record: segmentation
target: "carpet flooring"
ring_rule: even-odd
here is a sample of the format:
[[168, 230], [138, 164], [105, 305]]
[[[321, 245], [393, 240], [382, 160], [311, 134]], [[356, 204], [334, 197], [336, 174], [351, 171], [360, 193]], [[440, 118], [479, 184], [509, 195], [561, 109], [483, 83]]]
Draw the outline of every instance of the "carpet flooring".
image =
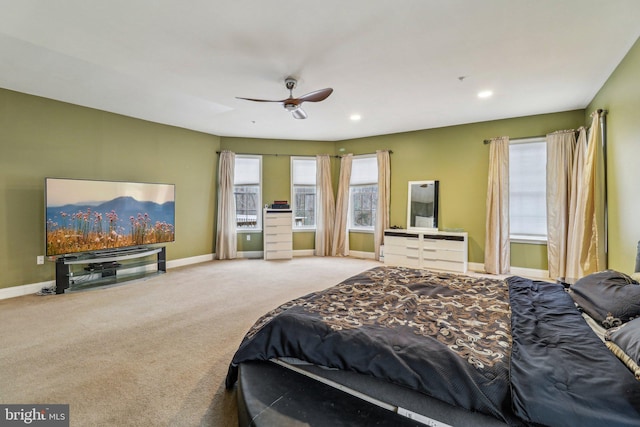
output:
[[351, 258], [301, 257], [285, 261], [268, 261], [253, 259], [208, 262], [169, 270], [166, 274], [113, 286], [60, 295], [29, 295], [0, 301], [0, 402], [22, 404], [70, 404], [70, 426], [237, 426], [236, 390], [226, 391], [224, 381], [230, 360], [247, 330], [262, 314], [293, 298], [331, 286], [350, 276], [381, 264], [375, 261]]

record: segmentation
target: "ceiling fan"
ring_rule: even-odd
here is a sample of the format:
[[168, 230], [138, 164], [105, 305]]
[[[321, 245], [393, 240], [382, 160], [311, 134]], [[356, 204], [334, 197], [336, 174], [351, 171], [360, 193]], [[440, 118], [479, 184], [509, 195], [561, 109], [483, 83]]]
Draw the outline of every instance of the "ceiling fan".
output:
[[271, 100], [237, 97], [239, 99], [260, 102], [275, 102], [282, 103], [287, 111], [291, 112], [294, 118], [299, 119], [307, 119], [307, 114], [301, 107], [302, 102], [317, 102], [322, 101], [328, 97], [333, 92], [333, 88], [327, 88], [308, 93], [294, 99], [292, 91], [297, 85], [297, 80], [291, 77], [285, 78], [285, 87], [289, 90], [290, 95], [287, 99], [281, 100]]

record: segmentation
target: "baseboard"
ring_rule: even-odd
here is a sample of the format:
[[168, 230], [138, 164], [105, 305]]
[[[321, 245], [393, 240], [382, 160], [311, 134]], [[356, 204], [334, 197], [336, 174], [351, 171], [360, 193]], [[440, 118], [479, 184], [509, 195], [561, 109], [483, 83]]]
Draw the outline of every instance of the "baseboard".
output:
[[[549, 280], [549, 275], [548, 270], [543, 270], [512, 266], [508, 275], [512, 275], [521, 276], [529, 278], [545, 280]], [[478, 263], [474, 263], [468, 262], [468, 270], [480, 273], [485, 273], [485, 269], [484, 264]]]
[[528, 268], [518, 267], [514, 267], [512, 266], [510, 270], [511, 275], [521, 276], [529, 278], [545, 280], [549, 280], [550, 279], [548, 270], [541, 270]]
[[263, 257], [263, 251], [243, 251], [237, 253], [237, 258], [254, 259], [264, 258]]
[[167, 261], [167, 269], [185, 266], [199, 263], [204, 262], [211, 261], [215, 259], [215, 254], [207, 254], [203, 255], [180, 259]]
[[[49, 288], [55, 285], [55, 280], [49, 281], [22, 285], [5, 288], [0, 288], [0, 300], [36, 293], [43, 288]], [[167, 261], [167, 269], [190, 265], [215, 260], [215, 254], [207, 254], [198, 256]], [[549, 280], [549, 275], [547, 270], [542, 270], [519, 267], [511, 267], [510, 275], [515, 275], [544, 280]], [[350, 251], [349, 257], [365, 259], [375, 259], [375, 255], [373, 252], [355, 251]], [[263, 257], [263, 251], [246, 251], [244, 252], [238, 252], [238, 258], [243, 258], [254, 259]], [[484, 273], [484, 264], [468, 262], [468, 269], [472, 271]], [[294, 257], [310, 256], [314, 256], [314, 249], [307, 250], [298, 250], [294, 251]]]
[[375, 261], [375, 254], [374, 252], [356, 251], [350, 250], [348, 256], [351, 257], [363, 259], [374, 259]]
[[[55, 286], [55, 280], [49, 281], [15, 286], [4, 288], [0, 288], [0, 300], [22, 296], [36, 293], [44, 288], [49, 288]], [[215, 254], [207, 254], [198, 256], [167, 261], [167, 268], [169, 269], [213, 260], [215, 258]], [[155, 264], [148, 267], [155, 268]]]
[[0, 289], [0, 300], [5, 299], [17, 297], [35, 293], [45, 288], [49, 288], [55, 286], [55, 280], [43, 282], [3, 288]]
[[293, 252], [293, 256], [295, 257], [299, 257], [314, 256], [314, 249], [309, 249], [305, 250], [294, 250]]
[[[375, 254], [371, 252], [357, 251], [350, 251], [348, 257], [364, 259], [375, 259]], [[294, 257], [298, 257], [315, 256], [315, 249], [308, 249], [306, 250], [294, 250], [293, 255]]]

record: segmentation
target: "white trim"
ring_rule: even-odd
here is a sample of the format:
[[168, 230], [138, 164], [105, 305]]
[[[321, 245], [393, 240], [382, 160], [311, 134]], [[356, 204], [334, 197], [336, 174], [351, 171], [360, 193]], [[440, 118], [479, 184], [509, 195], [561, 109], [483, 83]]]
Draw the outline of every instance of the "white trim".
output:
[[0, 300], [22, 296], [35, 293], [39, 291], [43, 288], [49, 288], [55, 285], [55, 281], [51, 281], [43, 282], [9, 287], [0, 289]]
[[304, 250], [294, 250], [293, 252], [293, 256], [296, 257], [314, 256], [316, 254], [315, 253], [314, 249], [306, 249]]
[[375, 261], [375, 254], [374, 252], [356, 251], [350, 250], [348, 256], [350, 257], [364, 259], [374, 259]]
[[214, 260], [216, 255], [213, 253], [211, 254], [201, 255], [192, 257], [173, 260], [167, 262], [167, 267], [168, 269], [185, 266]]
[[262, 171], [263, 173], [263, 155], [259, 154], [236, 154], [235, 159], [258, 159], [258, 174], [259, 182], [250, 184], [235, 184], [235, 161], [234, 164], [234, 192], [236, 186], [242, 186], [257, 185], [259, 189], [258, 196], [256, 226], [255, 228], [237, 228], [237, 233], [253, 232], [257, 233], [261, 233], [263, 229], [263, 219], [259, 207], [262, 206], [263, 178]]
[[[537, 279], [548, 280], [550, 279], [549, 275], [548, 270], [533, 269], [529, 268], [510, 266], [510, 273], [506, 274], [509, 276], [514, 275]], [[468, 262], [468, 270], [479, 273], [485, 273], [484, 264]]]
[[547, 236], [534, 236], [514, 235], [510, 235], [510, 243], [526, 244], [541, 245], [547, 245]]
[[523, 276], [524, 277], [538, 279], [546, 279], [546, 280], [550, 279], [548, 270], [543, 270], [535, 269], [520, 267], [510, 267], [510, 274], [513, 275]]
[[265, 252], [261, 251], [243, 251], [237, 253], [237, 257], [239, 258], [254, 259], [263, 258]]
[[[55, 280], [52, 280], [43, 282], [13, 286], [5, 288], [0, 288], [0, 300], [22, 296], [36, 293], [37, 292], [44, 288], [50, 288], [55, 286]], [[169, 261], [167, 261], [167, 267], [168, 269], [190, 265], [210, 261], [215, 259], [215, 254], [208, 254]]]
[[[0, 288], [0, 300], [22, 296], [35, 293], [39, 291], [43, 288], [49, 288], [55, 285], [55, 280], [43, 282]], [[215, 260], [215, 253], [168, 261], [167, 262], [167, 268], [170, 269]], [[548, 271], [518, 267], [511, 267], [511, 275], [517, 275], [531, 278], [544, 279], [549, 280]], [[349, 257], [364, 259], [375, 259], [375, 255], [373, 252], [357, 251], [350, 250]], [[263, 251], [248, 251], [244, 252], [238, 252], [238, 257], [252, 259], [263, 257]], [[484, 272], [484, 264], [468, 262], [468, 270], [481, 273]], [[306, 250], [297, 250], [293, 251], [295, 257], [314, 256], [314, 249], [308, 249]]]
[[351, 233], [357, 233], [374, 234], [374, 229], [372, 228], [348, 228], [348, 232]]

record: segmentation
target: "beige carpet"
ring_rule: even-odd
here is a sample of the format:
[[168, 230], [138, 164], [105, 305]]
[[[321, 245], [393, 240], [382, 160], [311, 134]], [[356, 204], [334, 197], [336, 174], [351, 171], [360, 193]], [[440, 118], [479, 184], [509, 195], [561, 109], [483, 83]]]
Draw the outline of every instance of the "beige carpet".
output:
[[43, 296], [31, 295], [0, 301], [0, 403], [70, 403], [70, 426], [237, 426], [236, 392], [225, 391], [224, 382], [230, 360], [246, 331], [265, 312], [290, 299], [333, 285], [350, 276], [381, 264], [375, 261], [349, 258], [304, 257], [288, 261], [243, 260], [215, 261], [169, 270], [167, 274], [118, 286], [68, 294]]

